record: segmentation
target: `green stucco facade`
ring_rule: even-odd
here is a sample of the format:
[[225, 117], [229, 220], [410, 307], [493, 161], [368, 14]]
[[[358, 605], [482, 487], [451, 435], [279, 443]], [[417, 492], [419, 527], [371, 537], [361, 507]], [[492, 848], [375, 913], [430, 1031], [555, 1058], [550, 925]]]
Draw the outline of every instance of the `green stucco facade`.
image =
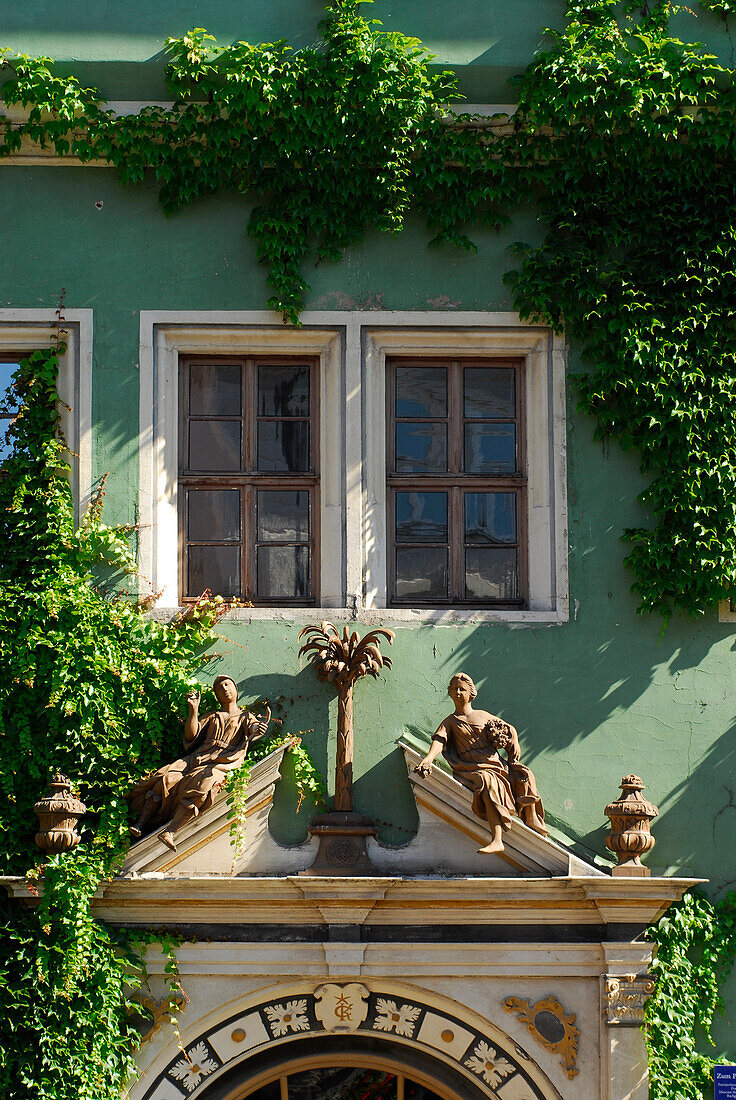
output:
[[[576, 411], [573, 390], [568, 391], [568, 453], [570, 621], [556, 625], [473, 624], [399, 627], [391, 654], [395, 666], [376, 683], [363, 681], [356, 690], [356, 807], [381, 821], [381, 839], [394, 845], [410, 839], [417, 817], [397, 742], [402, 737], [426, 739], [449, 708], [445, 688], [453, 671], [465, 669], [480, 686], [480, 704], [516, 724], [525, 759], [534, 769], [550, 821], [562, 836], [605, 859], [605, 807], [627, 771], [641, 775], [661, 813], [653, 828], [657, 843], [647, 862], [654, 872], [707, 878], [714, 895], [736, 883], [736, 772], [734, 768], [736, 708], [735, 626], [710, 613], [697, 620], [674, 617], [666, 628], [658, 618], [637, 616], [620, 535], [626, 527], [648, 523], [636, 496], [643, 486], [636, 455], [594, 440], [591, 418]], [[0, 308], [54, 308], [63, 286], [68, 309], [94, 309], [93, 458], [95, 480], [109, 471], [106, 505], [107, 522], [135, 522], [138, 472], [139, 311], [262, 310], [267, 294], [265, 269], [256, 264], [246, 230], [249, 208], [238, 196], [216, 197], [166, 218], [151, 184], [122, 190], [112, 170], [94, 167], [0, 165], [0, 207], [3, 215]], [[52, 55], [113, 99], [142, 100], [162, 97], [163, 39], [203, 25], [222, 40], [288, 38], [299, 46], [315, 41], [322, 7], [314, 0], [203, 0], [143, 2], [16, 0], [0, 17], [0, 42], [14, 51]], [[499, 236], [476, 230], [477, 255], [428, 248], [423, 225], [410, 221], [399, 239], [370, 235], [340, 263], [307, 270], [309, 309], [509, 310], [512, 304], [501, 277], [514, 265], [508, 244], [540, 235], [534, 211], [528, 210]], [[562, 4], [535, 0], [507, 4], [475, 0], [450, 8], [437, 0], [380, 0], [369, 14], [426, 42], [442, 64], [456, 67], [468, 99], [476, 103], [513, 103], [506, 79], [522, 69], [541, 40], [541, 27], [561, 21]], [[217, 656], [204, 673], [234, 672], [246, 699], [266, 695], [289, 733], [301, 733], [318, 767], [330, 777], [334, 753], [335, 700], [297, 660], [299, 623], [224, 620]], [[272, 815], [273, 832], [286, 844], [305, 836], [308, 807], [294, 819], [292, 795], [284, 783]], [[716, 22], [681, 14], [675, 24], [680, 33], [726, 53], [729, 47]], [[736, 1059], [736, 1040], [726, 1027], [718, 1038]], [[579, 365], [573, 347], [569, 366]]]

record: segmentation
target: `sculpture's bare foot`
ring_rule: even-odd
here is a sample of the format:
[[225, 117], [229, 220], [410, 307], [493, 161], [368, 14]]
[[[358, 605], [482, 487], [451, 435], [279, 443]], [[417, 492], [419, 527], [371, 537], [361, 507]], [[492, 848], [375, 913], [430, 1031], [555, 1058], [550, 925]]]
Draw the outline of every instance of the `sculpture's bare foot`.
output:
[[160, 840], [172, 850], [177, 851], [173, 833], [167, 830], [166, 830], [158, 834]]
[[489, 854], [504, 852], [504, 845], [501, 839], [492, 841], [488, 844], [478, 849], [478, 854]]
[[137, 839], [141, 837], [142, 831], [138, 826], [132, 825], [129, 830], [132, 836]]

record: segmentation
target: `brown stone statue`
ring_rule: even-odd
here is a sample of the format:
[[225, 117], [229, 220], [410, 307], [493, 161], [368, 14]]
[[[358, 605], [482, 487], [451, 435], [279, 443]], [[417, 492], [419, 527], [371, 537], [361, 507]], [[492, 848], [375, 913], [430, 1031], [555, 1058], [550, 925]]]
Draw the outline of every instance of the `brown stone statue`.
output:
[[250, 745], [265, 735], [270, 719], [269, 707], [263, 719], [237, 706], [237, 686], [230, 676], [221, 675], [215, 679], [213, 688], [222, 709], [199, 719], [200, 692], [192, 692], [187, 696], [188, 714], [184, 724], [183, 741], [187, 755], [158, 769], [155, 773], [137, 783], [128, 794], [131, 808], [138, 818], [130, 829], [136, 839], [162, 825], [167, 827], [159, 834], [160, 840], [176, 851], [175, 834], [185, 824], [211, 807], [229, 772], [239, 766], [245, 758]]
[[[503, 852], [502, 832], [510, 827], [512, 815], [517, 814], [525, 825], [546, 836], [542, 803], [532, 771], [520, 762], [520, 748], [516, 729], [501, 719], [483, 710], [474, 710], [471, 705], [478, 692], [471, 678], [463, 673], [456, 673], [450, 681], [448, 692], [455, 705], [454, 713], [445, 718], [436, 731], [429, 751], [416, 770], [423, 775], [429, 775], [434, 760], [441, 752], [450, 765], [454, 776], [473, 792], [473, 813], [487, 821], [492, 835], [491, 842], [478, 850], [482, 853]], [[500, 751], [506, 752], [506, 764], [500, 758]]]

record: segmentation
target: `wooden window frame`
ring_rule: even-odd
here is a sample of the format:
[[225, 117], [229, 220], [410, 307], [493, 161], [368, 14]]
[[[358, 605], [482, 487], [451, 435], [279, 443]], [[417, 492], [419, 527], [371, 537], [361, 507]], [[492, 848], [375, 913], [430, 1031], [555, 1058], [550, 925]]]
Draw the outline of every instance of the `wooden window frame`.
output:
[[[387, 607], [399, 608], [525, 609], [528, 605], [528, 550], [527, 489], [525, 359], [521, 357], [438, 355], [386, 356], [387, 563]], [[464, 597], [466, 544], [463, 502], [465, 492], [512, 492], [516, 499], [516, 543], [507, 545], [517, 551], [518, 598], [511, 600], [468, 599]], [[421, 543], [422, 547], [448, 546], [448, 598], [428, 600], [396, 596], [396, 553], [397, 545], [395, 508], [396, 492], [420, 490], [427, 492], [435, 491], [448, 493], [448, 543]], [[514, 368], [515, 374], [516, 469], [514, 473], [476, 475], [464, 473], [464, 427], [467, 422], [509, 422], [509, 418], [466, 418], [464, 414], [463, 371], [466, 367]], [[447, 427], [447, 474], [399, 473], [395, 472], [395, 427], [397, 419], [419, 422], [445, 420]], [[396, 366], [422, 367], [443, 366], [447, 367], [447, 414], [445, 418], [437, 417], [397, 418], [395, 411]]]
[[[178, 448], [178, 569], [179, 601], [182, 605], [194, 603], [202, 596], [187, 595], [188, 545], [235, 545], [232, 540], [214, 540], [202, 543], [187, 539], [187, 491], [192, 489], [235, 490], [240, 492], [240, 574], [241, 596], [230, 598], [261, 607], [316, 606], [319, 600], [320, 558], [319, 515], [319, 358], [306, 355], [180, 355], [178, 381], [179, 403]], [[305, 472], [261, 472], [255, 469], [257, 458], [257, 427], [259, 421], [280, 421], [284, 417], [259, 417], [257, 406], [257, 373], [259, 365], [307, 365], [310, 371], [310, 415], [293, 419], [310, 424], [309, 460], [311, 468]], [[267, 543], [276, 546], [308, 546], [310, 557], [308, 597], [260, 598], [256, 596], [257, 576], [257, 492], [268, 489], [286, 491], [307, 491], [309, 495], [309, 539], [304, 542], [288, 541]], [[209, 420], [238, 420], [241, 425], [241, 472], [199, 473], [188, 469], [188, 427], [190, 420]], [[239, 416], [214, 415], [190, 417], [188, 409], [189, 366], [198, 364], [241, 365], [241, 412]]]

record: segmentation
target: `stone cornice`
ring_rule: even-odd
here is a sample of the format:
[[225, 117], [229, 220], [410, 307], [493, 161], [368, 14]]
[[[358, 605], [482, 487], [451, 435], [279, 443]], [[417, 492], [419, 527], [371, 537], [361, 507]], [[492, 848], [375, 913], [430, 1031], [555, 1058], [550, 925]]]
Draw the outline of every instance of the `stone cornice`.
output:
[[[154, 872], [106, 883], [94, 898], [94, 910], [99, 919], [133, 925], [198, 924], [361, 925], [385, 926], [488, 925], [649, 925], [699, 880], [666, 878], [635, 879], [590, 877], [529, 879], [479, 878], [352, 878], [188, 876], [173, 877]], [[25, 878], [0, 878], [9, 894], [31, 905], [37, 901]]]

